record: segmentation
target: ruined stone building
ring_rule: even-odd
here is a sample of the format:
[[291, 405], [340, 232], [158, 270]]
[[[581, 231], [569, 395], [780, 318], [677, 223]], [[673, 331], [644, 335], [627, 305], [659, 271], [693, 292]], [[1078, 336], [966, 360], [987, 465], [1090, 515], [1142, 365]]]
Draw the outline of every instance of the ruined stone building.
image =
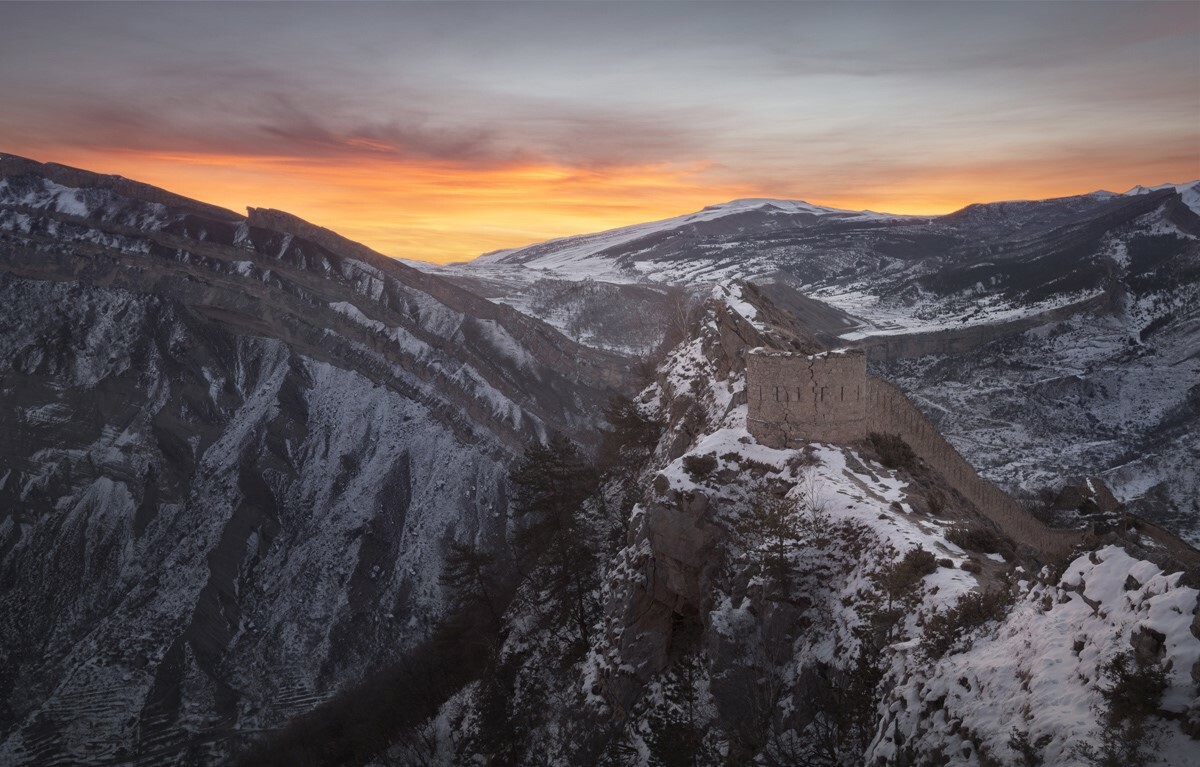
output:
[[1051, 556], [1069, 551], [1081, 538], [1079, 531], [1055, 530], [1034, 518], [1001, 489], [981, 476], [942, 436], [937, 428], [897, 387], [867, 374], [866, 355], [861, 349], [840, 349], [810, 356], [756, 348], [747, 355], [748, 430], [761, 444], [781, 449], [802, 447], [812, 442], [846, 444], [864, 441], [871, 432], [899, 435], [913, 451], [1009, 537]]
[[761, 443], [778, 448], [792, 448], [815, 442], [844, 444], [864, 440], [867, 435], [867, 380], [866, 355], [859, 349], [838, 350], [810, 356], [756, 349], [747, 356], [747, 394], [749, 401], [749, 430]]

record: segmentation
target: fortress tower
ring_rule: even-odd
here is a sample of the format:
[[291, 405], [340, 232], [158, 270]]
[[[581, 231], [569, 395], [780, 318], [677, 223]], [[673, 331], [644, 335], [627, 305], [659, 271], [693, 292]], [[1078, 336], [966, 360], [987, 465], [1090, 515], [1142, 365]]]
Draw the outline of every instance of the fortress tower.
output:
[[934, 424], [894, 385], [867, 375], [866, 356], [861, 349], [837, 350], [811, 356], [760, 349], [751, 350], [747, 356], [748, 431], [762, 444], [777, 448], [799, 448], [811, 442], [847, 444], [865, 440], [869, 432], [895, 434], [904, 440], [919, 458], [1011, 538], [1044, 554], [1065, 556], [1083, 539], [1082, 531], [1051, 529], [1024, 509], [999, 488], [979, 475], [942, 435]]
[[844, 444], [866, 439], [868, 395], [866, 356], [862, 349], [842, 349], [809, 356], [761, 349], [749, 351], [747, 361], [748, 430], [760, 443], [777, 448], [797, 447], [813, 442]]

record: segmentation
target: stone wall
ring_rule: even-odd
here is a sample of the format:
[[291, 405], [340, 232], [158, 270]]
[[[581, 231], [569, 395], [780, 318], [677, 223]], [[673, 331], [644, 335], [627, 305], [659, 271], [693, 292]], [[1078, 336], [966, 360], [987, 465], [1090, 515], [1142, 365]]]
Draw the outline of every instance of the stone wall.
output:
[[1057, 530], [1050, 528], [1025, 511], [1018, 503], [992, 483], [980, 476], [975, 470], [945, 439], [936, 427], [907, 397], [899, 388], [878, 378], [869, 377], [867, 382], [868, 416], [868, 431], [898, 435], [908, 443], [915, 453], [943, 477], [1007, 535], [1016, 541], [1049, 555], [1066, 554], [1083, 539], [1079, 531]]
[[981, 476], [942, 436], [936, 426], [895, 386], [866, 374], [866, 356], [862, 350], [851, 349], [808, 356], [757, 349], [747, 355], [748, 430], [760, 443], [777, 448], [796, 448], [812, 442], [844, 444], [862, 441], [872, 432], [896, 434], [911, 446], [913, 451], [1013, 540], [1048, 555], [1066, 554], [1083, 539], [1080, 532], [1051, 529], [1028, 513], [1007, 494]]
[[862, 440], [866, 437], [867, 374], [865, 353], [858, 349], [837, 351], [808, 356], [757, 349], [747, 354], [748, 429], [761, 443], [780, 448], [796, 447], [813, 442], [844, 443]]

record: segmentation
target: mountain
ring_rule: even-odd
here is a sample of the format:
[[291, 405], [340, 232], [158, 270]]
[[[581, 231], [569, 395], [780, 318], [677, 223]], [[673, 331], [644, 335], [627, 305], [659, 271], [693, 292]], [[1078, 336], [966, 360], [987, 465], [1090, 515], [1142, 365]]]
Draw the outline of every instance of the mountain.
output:
[[[400, 722], [385, 711], [410, 710], [415, 685], [363, 684], [267, 742], [241, 764], [467, 764], [794, 765], [1038, 765], [1062, 767], [1099, 763], [1182, 767], [1192, 762], [1200, 729], [1200, 612], [1195, 585], [1200, 552], [1124, 524], [1078, 536], [1079, 549], [1056, 553], [1007, 538], [985, 508], [966, 499], [966, 475], [912, 454], [880, 435], [850, 444], [767, 445], [756, 435], [751, 357], [803, 362], [809, 370], [858, 355], [815, 354], [803, 328], [752, 291], [717, 288], [696, 314], [690, 333], [668, 352], [626, 416], [620, 462], [585, 501], [573, 507], [487, 633], [449, 625], [446, 637], [468, 635], [487, 666]], [[525, 462], [523, 472], [561, 475], [565, 466], [543, 455]], [[899, 428], [914, 445], [929, 437], [928, 426], [910, 413]], [[558, 549], [582, 543], [587, 554], [563, 562]], [[465, 585], [460, 591], [491, 605], [486, 595]], [[432, 679], [454, 672], [433, 662]]]
[[[548, 242], [484, 256], [458, 267], [457, 272], [517, 280], [534, 272], [548, 277], [676, 284], [711, 284], [734, 278], [785, 279], [804, 287], [807, 293], [858, 313], [874, 324], [890, 325], [907, 314], [931, 324], [914, 305], [926, 297], [963, 299], [999, 293], [1005, 305], [985, 308], [977, 319], [995, 318], [1015, 303], [1034, 304], [1095, 289], [1103, 275], [1096, 271], [1107, 233], [1154, 220], [1163, 233], [1194, 237], [1200, 229], [1200, 214], [1188, 204], [1198, 183], [1118, 196], [1107, 192], [1050, 200], [979, 204], [944, 216], [919, 218], [832, 210], [797, 201], [737, 201], [678, 218]], [[944, 319], [956, 322], [967, 316], [965, 309]]]
[[1185, 204], [1195, 212], [1200, 213], [1200, 181], [1193, 181], [1180, 184], [1165, 184], [1147, 188], [1139, 185], [1126, 192], [1126, 196], [1146, 194], [1158, 191], [1173, 190], [1180, 194]]
[[[699, 290], [741, 279], [750, 280], [776, 304], [804, 315], [807, 328], [828, 344], [866, 346], [876, 369], [904, 387], [964, 454], [990, 478], [1031, 500], [1068, 475], [1100, 474], [1132, 509], [1200, 542], [1200, 479], [1194, 465], [1200, 450], [1200, 354], [1200, 182], [1045, 200], [976, 204], [944, 216], [917, 218], [816, 210], [804, 203], [732, 203], [676, 219], [536, 245], [437, 270], [465, 286], [487, 282], [490, 296], [537, 315], [546, 305], [526, 301], [531, 285], [561, 298], [545, 319], [572, 315], [570, 284], [609, 294], [614, 317], [638, 317], [619, 296], [630, 290]], [[601, 336], [575, 333], [581, 342], [629, 353]], [[645, 335], [651, 338], [661, 319], [647, 316]]]
[[799, 201], [763, 199], [740, 199], [682, 216], [598, 233], [557, 239], [519, 249], [490, 252], [466, 264], [439, 267], [416, 265], [491, 298], [538, 317], [585, 344], [634, 357], [651, 355], [664, 340], [664, 329], [678, 324], [679, 306], [691, 302], [685, 295], [687, 286], [743, 277], [744, 262], [726, 259], [726, 267], [695, 271], [689, 261], [696, 252], [726, 251], [728, 241], [839, 223], [848, 225], [905, 221], [907, 217], [822, 207]]
[[279, 211], [253, 209], [245, 216], [121, 178], [0, 154], [0, 508], [0, 764], [193, 764], [218, 762], [243, 733], [279, 726], [425, 636], [441, 612], [443, 555], [454, 540], [503, 551], [508, 503], [507, 465], [525, 444], [558, 432], [594, 446], [604, 404], [631, 379], [627, 360], [578, 345], [545, 324]]
[[829, 221], [845, 222], [886, 221], [905, 218], [866, 211], [860, 212], [817, 206], [801, 201], [750, 198], [709, 206], [696, 213], [597, 233], [557, 239], [519, 249], [499, 251], [483, 255], [471, 262], [473, 266], [493, 264], [520, 264], [539, 269], [571, 268], [576, 275], [590, 263], [602, 263], [593, 256], [627, 251], [627, 247], [634, 243], [643, 248], [650, 248], [669, 240], [700, 240], [749, 232], [783, 231]]
[[[21, 765], [664, 764], [1077, 764], [1083, 760], [1183, 766], [1200, 738], [1198, 552], [1127, 508], [1190, 535], [1194, 494], [1200, 220], [1178, 189], [972, 206], [945, 217], [908, 218], [767, 200], [739, 201], [666, 222], [493, 255], [477, 264], [415, 269], [281, 211], [250, 209], [245, 216], [121, 178], [0, 154], [0, 660], [0, 763]], [[813, 443], [804, 431], [810, 400], [816, 419], [858, 435], [844, 444]], [[754, 360], [809, 373], [796, 384], [754, 378]], [[1023, 508], [987, 480], [1026, 492]]]

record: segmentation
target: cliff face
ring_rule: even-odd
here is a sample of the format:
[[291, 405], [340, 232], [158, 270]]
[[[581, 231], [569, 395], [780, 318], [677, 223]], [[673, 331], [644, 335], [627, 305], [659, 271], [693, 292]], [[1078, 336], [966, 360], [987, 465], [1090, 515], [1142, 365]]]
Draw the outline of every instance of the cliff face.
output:
[[620, 359], [578, 346], [549, 327], [284, 214], [257, 212], [245, 217], [129, 181], [0, 156], [0, 524], [0, 763], [209, 763], [227, 751], [236, 732], [277, 726], [423, 636], [440, 612], [442, 551], [455, 538], [493, 549], [505, 545], [507, 463], [515, 449], [554, 430], [591, 442], [601, 406], [627, 373]]

